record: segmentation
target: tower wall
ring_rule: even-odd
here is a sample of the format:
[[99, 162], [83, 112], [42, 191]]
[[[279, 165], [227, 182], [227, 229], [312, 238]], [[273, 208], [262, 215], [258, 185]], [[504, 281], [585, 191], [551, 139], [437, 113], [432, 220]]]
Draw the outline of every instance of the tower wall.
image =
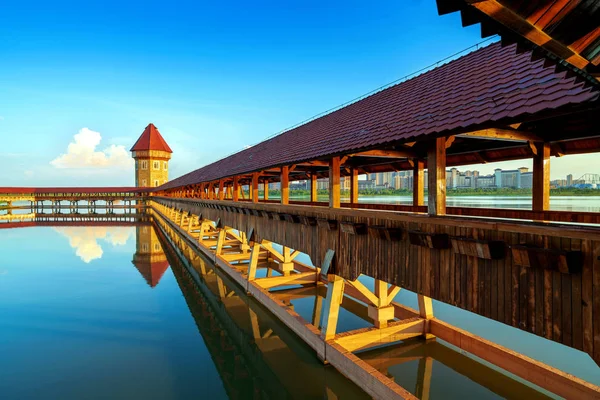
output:
[[135, 185], [138, 187], [154, 187], [162, 185], [168, 181], [168, 162], [171, 157], [171, 153], [153, 150], [147, 151], [133, 151], [133, 158], [136, 160], [135, 165]]

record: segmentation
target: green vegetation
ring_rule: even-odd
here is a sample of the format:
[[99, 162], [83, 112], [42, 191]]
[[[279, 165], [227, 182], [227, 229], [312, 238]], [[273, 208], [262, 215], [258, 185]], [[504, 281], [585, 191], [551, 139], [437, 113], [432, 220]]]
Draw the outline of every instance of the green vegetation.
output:
[[[521, 196], [526, 197], [531, 196], [531, 189], [501, 188], [461, 188], [457, 189], [448, 189], [446, 194], [450, 197], [455, 196], [512, 196], [516, 197]], [[550, 196], [600, 196], [600, 190], [571, 188], [557, 188], [550, 190]], [[359, 195], [363, 197], [376, 196], [412, 196], [412, 191], [404, 189], [385, 189], [381, 190], [369, 189], [364, 189], [359, 191]], [[290, 190], [290, 197], [306, 199], [310, 198], [310, 191], [306, 190]], [[280, 198], [280, 190], [269, 190], [269, 197], [275, 199]], [[328, 190], [318, 190], [318, 197], [323, 198], [328, 196]], [[349, 191], [341, 190], [341, 197], [349, 197]], [[260, 190], [259, 195], [262, 198], [264, 192]]]

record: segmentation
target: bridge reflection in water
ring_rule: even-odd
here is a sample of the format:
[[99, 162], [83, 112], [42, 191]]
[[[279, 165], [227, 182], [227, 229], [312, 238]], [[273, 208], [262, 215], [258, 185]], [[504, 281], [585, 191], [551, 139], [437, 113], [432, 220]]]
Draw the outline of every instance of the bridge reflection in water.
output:
[[[97, 249], [97, 240], [103, 240], [114, 247], [123, 245], [133, 233], [123, 233], [124, 226], [135, 227], [136, 247], [131, 261], [150, 288], [157, 288], [170, 267], [229, 397], [233, 399], [258, 398], [312, 398], [341, 399], [368, 398], [364, 391], [346, 378], [333, 367], [321, 363], [311, 348], [237, 284], [223, 271], [192, 248], [174, 231], [166, 232], [146, 214], [127, 215], [128, 221], [121, 216], [79, 219], [69, 213], [46, 214], [42, 220], [29, 221], [33, 225], [55, 226], [54, 230], [66, 237], [78, 256], [86, 263], [102, 258], [102, 249]], [[396, 345], [357, 353], [358, 357], [420, 398], [476, 397], [481, 398], [545, 398], [544, 394], [496, 369], [490, 367], [439, 342], [419, 338], [407, 340]], [[296, 287], [276, 289], [273, 293], [281, 301], [308, 321], [317, 321], [326, 293], [325, 286]], [[369, 320], [363, 305], [351, 298], [344, 297], [340, 314], [341, 329], [366, 327]], [[14, 226], [31, 226], [24, 222], [16, 222]], [[94, 254], [83, 251], [92, 248]]]
[[[170, 237], [159, 226], [155, 226], [174, 274], [200, 331], [224, 380], [231, 398], [247, 398], [252, 392], [259, 398], [358, 398], [367, 396], [357, 386], [343, 378], [335, 369], [318, 363], [314, 352], [293, 333], [252, 298], [247, 296], [243, 289], [175, 234]], [[548, 398], [545, 394], [500, 371], [435, 340], [426, 341], [419, 338], [407, 340], [397, 345], [358, 353], [360, 358], [422, 399], [467, 397], [488, 398]], [[319, 320], [318, 311], [326, 295], [326, 288], [313, 286], [283, 289], [273, 292], [277, 298], [300, 314], [305, 319], [310, 321]], [[345, 297], [342, 302], [340, 324], [360, 325], [360, 320], [368, 322], [368, 316], [355, 300]]]

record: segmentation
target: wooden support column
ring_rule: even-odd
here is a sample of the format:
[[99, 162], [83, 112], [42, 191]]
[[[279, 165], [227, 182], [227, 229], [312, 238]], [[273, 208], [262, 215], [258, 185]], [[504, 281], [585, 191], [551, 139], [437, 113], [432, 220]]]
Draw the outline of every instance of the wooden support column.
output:
[[313, 202], [317, 202], [318, 200], [318, 193], [317, 176], [315, 173], [311, 173], [310, 176], [310, 201]]
[[535, 144], [537, 151], [533, 158], [532, 207], [533, 211], [541, 211], [548, 210], [550, 205], [549, 197], [550, 193], [550, 145], [547, 143], [540, 143]]
[[285, 205], [289, 204], [289, 167], [287, 166], [283, 166], [285, 167], [281, 167], [280, 182], [280, 188], [281, 198], [280, 202]]
[[232, 200], [235, 201], [239, 201], [239, 193], [240, 189], [239, 185], [238, 178], [239, 177], [235, 176], [233, 178], [233, 187]]
[[334, 208], [340, 208], [340, 157], [333, 157], [329, 163], [329, 207]]
[[358, 170], [355, 168], [351, 168], [350, 173], [349, 180], [350, 178], [350, 204], [354, 204], [358, 203], [358, 199], [359, 195], [358, 190]]
[[258, 203], [259, 199], [258, 190], [259, 181], [258, 183], [259, 177], [259, 175], [256, 171], [252, 176], [252, 181], [251, 188], [250, 193], [251, 191], [251, 196], [252, 202], [257, 203]]
[[428, 150], [428, 155], [427, 159], [428, 167], [428, 213], [431, 215], [446, 215], [446, 138], [441, 137], [432, 141]]
[[413, 169], [413, 206], [424, 206], [424, 161], [421, 159], [415, 159]]
[[224, 200], [225, 196], [224, 197], [225, 193], [224, 180], [222, 179], [220, 180], [219, 181], [219, 189], [218, 194], [219, 200]]
[[263, 184], [263, 198], [264, 200], [268, 200], [269, 198], [269, 185], [268, 181], [265, 180]]

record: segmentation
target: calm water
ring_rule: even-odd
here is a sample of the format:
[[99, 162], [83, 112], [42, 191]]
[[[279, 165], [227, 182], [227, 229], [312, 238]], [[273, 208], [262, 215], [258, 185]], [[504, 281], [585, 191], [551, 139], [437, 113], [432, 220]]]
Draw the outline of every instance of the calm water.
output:
[[[323, 366], [308, 347], [206, 261], [161, 239], [150, 225], [134, 227], [64, 227], [0, 229], [0, 399], [49, 398], [53, 399], [112, 398], [186, 399], [196, 397], [212, 399], [281, 398], [367, 398], [361, 390], [330, 367]], [[359, 354], [362, 358], [412, 392], [418, 394], [428, 367], [431, 371], [431, 398], [543, 398], [544, 394], [441, 343], [415, 340], [391, 348]], [[600, 385], [600, 370], [587, 355], [441, 303], [435, 303], [434, 308], [438, 317], [581, 377]], [[305, 319], [311, 320], [317, 292], [290, 300], [291, 304]], [[342, 310], [339, 331], [366, 327], [366, 322], [346, 310]], [[416, 295], [402, 290], [398, 301], [416, 307]]]
[[[447, 206], [459, 207], [500, 208], [519, 209], [531, 209], [531, 197], [505, 196], [448, 196], [446, 202]], [[550, 209], [558, 211], [600, 212], [600, 196], [551, 196], [550, 201]], [[393, 204], [404, 205], [412, 205], [412, 196], [364, 196], [359, 198], [359, 203]], [[297, 197], [293, 200], [309, 200], [309, 197]], [[318, 201], [328, 201], [327, 197], [320, 196]], [[342, 201], [348, 201], [348, 199], [343, 198]]]

